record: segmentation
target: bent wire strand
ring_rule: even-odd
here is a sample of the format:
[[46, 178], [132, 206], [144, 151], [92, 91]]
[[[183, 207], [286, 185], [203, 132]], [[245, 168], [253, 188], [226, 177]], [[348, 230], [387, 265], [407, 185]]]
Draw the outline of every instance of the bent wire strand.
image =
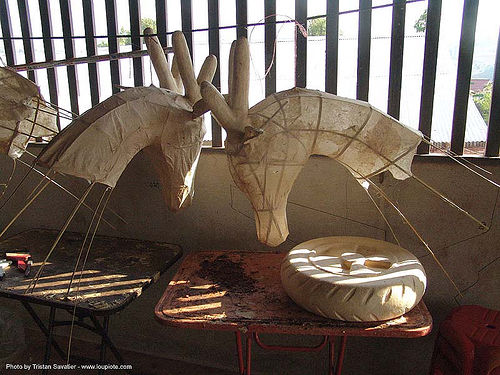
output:
[[32, 138], [35, 127], [36, 122], [40, 108], [40, 101], [38, 97], [35, 110], [34, 117], [32, 122], [30, 121], [32, 124], [28, 140], [28, 142], [30, 138]]
[[399, 246], [401, 246], [400, 242], [398, 238], [395, 233], [394, 229], [381, 209], [378, 205], [368, 189], [368, 187], [364, 188], [364, 189], [370, 199], [374, 205], [388, 227], [393, 237]]
[[[29, 133], [24, 132], [17, 129], [13, 129], [9, 127], [4, 125], [0, 125], [0, 128], [8, 130], [14, 132], [12, 133], [17, 133], [28, 137], [32, 137], [33, 136]], [[36, 124], [31, 121], [28, 121], [33, 123], [34, 126]], [[56, 133], [54, 132], [54, 134], [58, 134]]]
[[467, 165], [468, 164], [480, 170], [486, 172], [484, 173], [493, 174], [491, 172], [457, 155], [444, 149], [435, 146], [433, 142], [428, 140], [424, 137], [423, 141], [428, 144], [438, 149], [443, 152], [449, 157], [456, 162], [461, 165], [465, 168], [479, 177], [492, 184], [496, 187], [500, 189], [500, 184], [490, 179], [476, 171], [474, 169]]
[[[83, 195], [75, 206], [71, 213], [68, 217], [60, 231], [56, 239], [50, 249], [48, 253], [37, 272], [34, 278], [30, 282], [28, 286], [25, 291], [26, 295], [33, 284], [32, 291], [33, 292], [36, 286], [38, 280], [49, 258], [59, 242], [62, 236], [71, 222], [82, 203], [86, 198], [89, 193], [94, 186], [96, 182], [92, 182], [86, 190]], [[46, 182], [50, 184], [50, 181]]]
[[414, 179], [426, 188], [442, 199], [452, 207], [456, 209], [470, 218], [480, 225], [481, 229], [488, 230], [489, 230], [489, 226], [485, 223], [477, 219], [468, 212], [453, 202], [448, 198], [433, 187], [418, 177], [412, 174], [411, 177]]
[[[59, 117], [67, 119], [72, 120], [73, 118], [78, 116], [79, 115], [71, 111], [56, 105], [42, 98], [38, 99], [41, 100], [45, 106], [50, 107], [51, 107], [57, 111], [56, 113], [47, 110], [41, 109], [40, 110], [49, 114]], [[61, 114], [62, 111], [65, 114]]]
[[[53, 134], [45, 135], [48, 137], [52, 135], [56, 135], [59, 133], [55, 131], [54, 130], [47, 127], [46, 126], [39, 123], [33, 120], [27, 119], [25, 121], [29, 122], [35, 126], [35, 125], [40, 127], [51, 132]], [[44, 111], [40, 109], [39, 111], [42, 112]]]
[[49, 106], [52, 107], [58, 111], [58, 116], [59, 114], [59, 112], [64, 112], [69, 114], [72, 116], [77, 116], [79, 115], [75, 113], [70, 110], [67, 109], [59, 106], [53, 103], [42, 98], [41, 98], [44, 102], [44, 104]]
[[[488, 226], [452, 201], [443, 194], [434, 188], [424, 181], [398, 165], [396, 161], [391, 160], [387, 157], [381, 153], [374, 149], [364, 142], [363, 142], [358, 139], [355, 139], [370, 149], [382, 158], [386, 160], [390, 164], [385, 166], [385, 170], [390, 166], [394, 166], [409, 177], [413, 178], [423, 186], [440, 198], [446, 203], [468, 217], [479, 225], [480, 225], [481, 229], [488, 230]], [[369, 177], [365, 176], [361, 178], [366, 181]], [[351, 170], [353, 168], [349, 167]], [[354, 172], [358, 173], [357, 171]]]
[[[58, 182], [53, 178], [48, 177], [48, 175], [37, 169], [33, 167], [34, 171], [45, 178], [49, 178], [54, 185], [62, 190], [76, 200], [80, 199], [73, 193], [68, 189]], [[128, 222], [114, 210], [109, 207], [105, 210], [110, 212], [124, 223], [128, 225]], [[103, 218], [103, 222], [110, 226], [112, 229], [117, 230], [115, 226], [105, 219]], [[81, 204], [92, 212], [94, 211], [89, 205], [84, 202]], [[18, 159], [23, 165], [27, 167], [32, 167], [27, 163], [22, 160], [22, 159]], [[30, 153], [30, 156], [36, 157], [37, 156]], [[59, 173], [55, 172], [56, 176]]]
[[0, 239], [5, 233], [17, 219], [33, 202], [43, 191], [48, 185], [49, 185], [50, 181], [47, 181], [46, 183], [42, 185], [40, 189], [33, 196], [18, 212], [4, 228], [0, 234]]
[[[77, 200], [79, 199], [78, 197], [66, 188], [59, 183], [53, 179], [52, 180], [53, 184], [55, 185], [64, 191]], [[107, 207], [106, 210], [113, 214], [115, 216], [121, 221], [126, 224], [129, 222], [114, 210], [111, 208]], [[36, 155], [26, 150], [25, 153], [34, 158], [37, 159]], [[28, 167], [30, 167], [29, 163], [24, 162], [20, 159], [18, 159], [21, 163]], [[42, 172], [33, 167], [31, 168], [33, 169], [39, 174], [44, 176], [43, 172]], [[117, 229], [109, 223], [109, 222], [104, 219], [102, 220], [109, 225], [114, 229]], [[84, 201], [83, 206], [91, 210], [92, 210], [90, 206], [88, 206]], [[56, 171], [55, 174], [61, 174]], [[36, 159], [35, 162], [36, 164]]]
[[87, 241], [88, 237], [96, 216], [101, 204], [106, 192], [111, 188], [107, 187], [102, 194], [97, 206], [93, 212], [93, 214], [85, 235], [84, 239], [82, 243], [76, 263], [69, 282], [68, 287], [66, 294], [66, 298], [69, 296], [75, 273], [76, 273], [81, 257], [82, 253]]
[[[47, 110], [41, 109], [40, 108], [40, 112], [44, 112], [45, 113], [53, 116], [56, 117], [72, 121], [75, 118], [68, 116], [69, 115], [58, 113], [60, 112], [54, 113], [52, 112]], [[35, 109], [35, 107], [29, 106], [27, 107], [34, 109]]]
[[[14, 190], [6, 199], [2, 204], [0, 207], [0, 210], [6, 205], [15, 194], [23, 183], [34, 168], [35, 168], [36, 161], [36, 159], [30, 167], [29, 165], [29, 169], [24, 176], [23, 176], [21, 180], [14, 189]], [[49, 170], [50, 171], [46, 173], [48, 173], [51, 171]]]
[[83, 243], [80, 252], [79, 257], [74, 269], [68, 289], [67, 296], [69, 296], [71, 284], [77, 268], [84, 246], [89, 234], [93, 223], [101, 205], [105, 195], [109, 190], [109, 193], [106, 199], [99, 215], [90, 240], [89, 244], [87, 248], [86, 254], [82, 264], [76, 291], [75, 297], [75, 301], [73, 309], [71, 326], [68, 344], [67, 357], [67, 362], [69, 365], [71, 348], [73, 328], [74, 328], [74, 322], [76, 314], [76, 308], [77, 308], [81, 282], [83, 274], [85, 267], [95, 235], [100, 223], [104, 210], [105, 210], [113, 190], [114, 189], [108, 186], [101, 196], [101, 197], [95, 210], [90, 223]]
[[[27, 196], [24, 201], [26, 201], [25, 202], [29, 200], [38, 188], [45, 180], [46, 179], [50, 181], [48, 182], [52, 182], [52, 177], [49, 177], [50, 172], [51, 173], [55, 176], [56, 172], [51, 169], [46, 173], [48, 174], [44, 174], [41, 172], [39, 172], [42, 176], [42, 177], [38, 183], [35, 187]], [[38, 172], [38, 170], [34, 167], [29, 171], [34, 171]], [[20, 159], [19, 159], [20, 161], [22, 160]]]
[[1, 193], [0, 194], [0, 200], [4, 196], [12, 179], [16, 169], [16, 159], [12, 159], [13, 162], [11, 171], [8, 178], [7, 178], [6, 182], [2, 183], [0, 183], [0, 185], [3, 189]]
[[[39, 174], [45, 177], [43, 178], [48, 178], [48, 173], [44, 174], [40, 171], [35, 168], [37, 160], [37, 156], [29, 152], [25, 151], [31, 156], [35, 158], [31, 166], [27, 163], [19, 159], [22, 164], [30, 168], [30, 169], [22, 179], [11, 194], [0, 207], [1, 210], [5, 205], [12, 197], [17, 191], [20, 185], [23, 183], [33, 169]], [[79, 199], [75, 195], [51, 178], [48, 180], [53, 183], [74, 198]], [[109, 208], [108, 209], [109, 211], [124, 223], [127, 224], [129, 223], [120, 215], [115, 211]], [[25, 200], [31, 199], [30, 198], [36, 189], [36, 187], [28, 196]], [[104, 219], [104, 221], [114, 229], [116, 230], [116, 228]], [[25, 136], [30, 136], [30, 134], [21, 132], [20, 134], [27, 135]], [[84, 204], [85, 207], [92, 209], [88, 205]], [[5, 191], [0, 195], [1, 198]], [[42, 183], [40, 182], [37, 187]], [[4, 127], [0, 125], [0, 128]]]
[[345, 164], [342, 164], [352, 171], [357, 174], [361, 178], [368, 183], [383, 197], [385, 201], [389, 203], [398, 214], [409, 227], [415, 235], [424, 246], [441, 269], [447, 278], [451, 283], [460, 296], [462, 297], [462, 293], [458, 287], [437, 257], [433, 251], [427, 243], [416, 229], [391, 199], [387, 196], [385, 192], [372, 181], [368, 178], [364, 177], [362, 174], [355, 170]]
[[[43, 172], [35, 168], [33, 168], [34, 171], [39, 174], [43, 177], [42, 182], [44, 178], [45, 179], [49, 179], [52, 184], [60, 189], [76, 200], [80, 199], [76, 196], [76, 195], [59, 183], [52, 178], [48, 177], [48, 175], [43, 173]], [[103, 217], [102, 221], [112, 228], [114, 230], [118, 230], [115, 226], [105, 219]], [[95, 210], [86, 203], [84, 201], [81, 205], [88, 209], [92, 212]], [[125, 220], [112, 210], [108, 208], [107, 210], [108, 210], [114, 214], [120, 219], [126, 223]], [[25, 162], [20, 159], [18, 159], [22, 164], [28, 167], [29, 167], [29, 164]], [[57, 172], [54, 173], [57, 174]]]
[[[6, 205], [15, 194], [31, 172], [35, 167], [37, 161], [37, 157], [31, 153], [26, 150], [22, 150], [27, 153], [31, 156], [35, 158], [35, 159], [29, 169], [17, 185], [14, 190], [2, 204], [0, 208], [1, 209]], [[50, 168], [47, 173], [47, 175], [50, 171]], [[17, 145], [16, 147], [20, 149]], [[17, 159], [21, 160], [20, 158]]]

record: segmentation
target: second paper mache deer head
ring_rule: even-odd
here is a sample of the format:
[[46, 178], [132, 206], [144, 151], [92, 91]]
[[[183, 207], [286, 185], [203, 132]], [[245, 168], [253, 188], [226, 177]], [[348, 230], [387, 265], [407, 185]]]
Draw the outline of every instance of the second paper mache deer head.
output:
[[310, 156], [314, 154], [324, 155], [335, 159], [346, 167], [361, 184], [380, 172], [390, 171], [396, 179], [404, 179], [411, 176], [411, 162], [423, 135], [411, 129], [365, 102], [343, 98], [323, 92], [297, 88], [273, 94], [249, 109], [248, 102], [249, 80], [249, 48], [247, 38], [240, 38], [232, 44], [229, 60], [229, 94], [224, 98], [210, 82], [201, 82], [201, 95], [220, 125], [229, 133], [226, 142], [230, 171], [236, 185], [249, 199], [254, 209], [258, 239], [269, 246], [277, 246], [288, 237], [286, 210], [287, 198], [296, 178]]
[[[189, 205], [193, 194], [194, 176], [205, 131], [203, 120], [202, 104], [199, 83], [203, 81], [211, 81], [215, 72], [217, 62], [214, 56], [208, 55], [196, 79], [185, 39], [181, 31], [173, 33], [172, 42], [175, 55], [171, 70], [163, 50], [156, 36], [149, 36], [145, 38], [148, 51], [160, 82], [160, 89], [154, 86], [129, 88], [112, 96], [83, 114], [57, 135], [39, 155], [37, 163], [58, 172], [84, 178], [93, 183], [100, 183], [114, 187], [125, 168], [135, 155], [143, 149], [149, 157], [161, 181], [163, 194], [168, 207], [174, 211]], [[152, 34], [152, 29], [146, 29], [144, 34]]]

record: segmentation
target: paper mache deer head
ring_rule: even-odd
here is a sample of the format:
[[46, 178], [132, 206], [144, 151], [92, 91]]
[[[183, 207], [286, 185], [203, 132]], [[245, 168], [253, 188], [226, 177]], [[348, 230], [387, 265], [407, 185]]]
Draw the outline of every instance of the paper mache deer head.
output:
[[249, 72], [249, 48], [246, 38], [240, 38], [232, 44], [229, 60], [229, 94], [224, 98], [210, 82], [201, 82], [201, 95], [219, 123], [228, 133], [226, 144], [230, 171], [236, 185], [249, 199], [254, 209], [258, 239], [269, 246], [277, 246], [287, 238], [288, 232], [286, 213], [287, 198], [296, 178], [310, 156], [314, 154], [324, 155], [335, 159], [346, 167], [360, 183], [377, 174], [389, 170], [395, 178], [404, 179], [411, 176], [410, 166], [417, 147], [423, 138], [419, 132], [406, 127], [391, 117], [381, 112], [365, 102], [343, 98], [319, 91], [296, 88], [273, 94], [248, 110]]
[[[165, 200], [169, 208], [175, 211], [190, 204], [193, 193], [194, 176], [205, 132], [201, 97], [199, 83], [212, 80], [217, 62], [214, 56], [207, 56], [196, 80], [186, 41], [181, 31], [173, 33], [174, 59], [171, 70], [157, 37], [153, 36], [146, 36], [146, 45], [160, 82], [160, 89], [154, 86], [129, 88], [112, 96], [84, 113], [57, 135], [39, 155], [37, 163], [58, 172], [84, 178], [90, 181], [114, 187], [125, 168], [138, 151], [145, 149], [161, 180]], [[146, 29], [144, 34], [152, 34], [152, 29]]]

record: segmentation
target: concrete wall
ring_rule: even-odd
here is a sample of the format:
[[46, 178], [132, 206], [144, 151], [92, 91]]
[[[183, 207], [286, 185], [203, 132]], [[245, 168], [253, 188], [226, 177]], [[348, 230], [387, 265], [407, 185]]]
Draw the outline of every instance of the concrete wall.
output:
[[[388, 205], [377, 199], [393, 226], [403, 246], [419, 257], [427, 272], [428, 286], [424, 299], [434, 318], [435, 327], [458, 302], [479, 304], [500, 310], [500, 268], [498, 190], [451, 161], [432, 157], [418, 157], [414, 163], [413, 172], [491, 226], [487, 232], [480, 230], [477, 224], [448, 206], [412, 179], [398, 182], [386, 173], [379, 182], [426, 240], [463, 292], [463, 297], [459, 297], [424, 247]], [[223, 151], [206, 149], [202, 154], [198, 170], [195, 199], [191, 209], [175, 214], [167, 211], [162, 201], [158, 180], [146, 160], [140, 153], [126, 170], [113, 194], [110, 205], [128, 220], [128, 225], [120, 225], [117, 233], [101, 225], [101, 233], [142, 239], [167, 241], [181, 244], [187, 253], [210, 249], [268, 250], [256, 238], [252, 210], [247, 200], [232, 183]], [[290, 236], [278, 249], [284, 251], [305, 240], [326, 235], [360, 235], [393, 241], [384, 222], [363, 190], [345, 170], [330, 159], [314, 156], [304, 168], [289, 197], [288, 212]], [[161, 326], [153, 319], [153, 309], [174, 271], [175, 267], [136, 301], [111, 320], [111, 333], [118, 345], [126, 348], [218, 367], [236, 368], [236, 355], [233, 335], [229, 333], [177, 329]], [[349, 339], [344, 374], [425, 374], [429, 366], [434, 338], [434, 334], [420, 339], [380, 339], [358, 338]], [[325, 372], [326, 354], [285, 354], [255, 349], [254, 373], [316, 374]], [[50, 187], [9, 232], [14, 233], [34, 227], [59, 228], [74, 203], [54, 187]], [[0, 213], [0, 228], [6, 223], [38, 178], [28, 178], [16, 197]], [[69, 230], [83, 231], [91, 218], [87, 211], [77, 215]], [[266, 339], [271, 342], [311, 344], [318, 338], [279, 337]], [[494, 176], [500, 176], [500, 163], [496, 160], [476, 160], [492, 172]], [[72, 190], [82, 192], [86, 184], [72, 178], [59, 178]], [[3, 157], [0, 162], [0, 175], [4, 178], [10, 170], [10, 162]], [[19, 164], [12, 185], [28, 170]], [[25, 314], [26, 325], [34, 326]], [[95, 194], [91, 198], [95, 203], [99, 197]], [[5, 302], [13, 308], [15, 303]]]

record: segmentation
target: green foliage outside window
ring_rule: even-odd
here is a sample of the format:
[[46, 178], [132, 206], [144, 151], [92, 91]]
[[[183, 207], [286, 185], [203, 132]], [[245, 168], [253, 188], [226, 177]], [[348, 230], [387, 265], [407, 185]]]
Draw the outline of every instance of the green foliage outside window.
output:
[[427, 15], [427, 10], [425, 10], [421, 15], [414, 25], [414, 28], [417, 33], [424, 33], [426, 29]]
[[[156, 25], [156, 21], [150, 18], [145, 18], [141, 19], [141, 33], [142, 33], [144, 29], [148, 27], [152, 29], [156, 33], [157, 29]], [[122, 38], [118, 38], [120, 46], [131, 45], [131, 38], [129, 37], [120, 37]], [[130, 30], [126, 29], [122, 26], [119, 32], [119, 35], [130, 35]], [[108, 43], [107, 41], [103, 41], [99, 43], [98, 42], [98, 47], [108, 47]]]
[[322, 18], [316, 18], [309, 22], [307, 32], [308, 32], [308, 36], [322, 36], [326, 35], [326, 18], [324, 17]]
[[[307, 31], [308, 36], [325, 36], [326, 34], [326, 19], [327, 18], [324, 17], [320, 18], [316, 18], [308, 22], [308, 26]], [[342, 36], [343, 34], [342, 30], [339, 30], [339, 35]]]
[[489, 82], [483, 89], [482, 91], [478, 92], [472, 92], [472, 96], [475, 104], [487, 124], [489, 121], [489, 114], [491, 105], [492, 87], [492, 82]]

